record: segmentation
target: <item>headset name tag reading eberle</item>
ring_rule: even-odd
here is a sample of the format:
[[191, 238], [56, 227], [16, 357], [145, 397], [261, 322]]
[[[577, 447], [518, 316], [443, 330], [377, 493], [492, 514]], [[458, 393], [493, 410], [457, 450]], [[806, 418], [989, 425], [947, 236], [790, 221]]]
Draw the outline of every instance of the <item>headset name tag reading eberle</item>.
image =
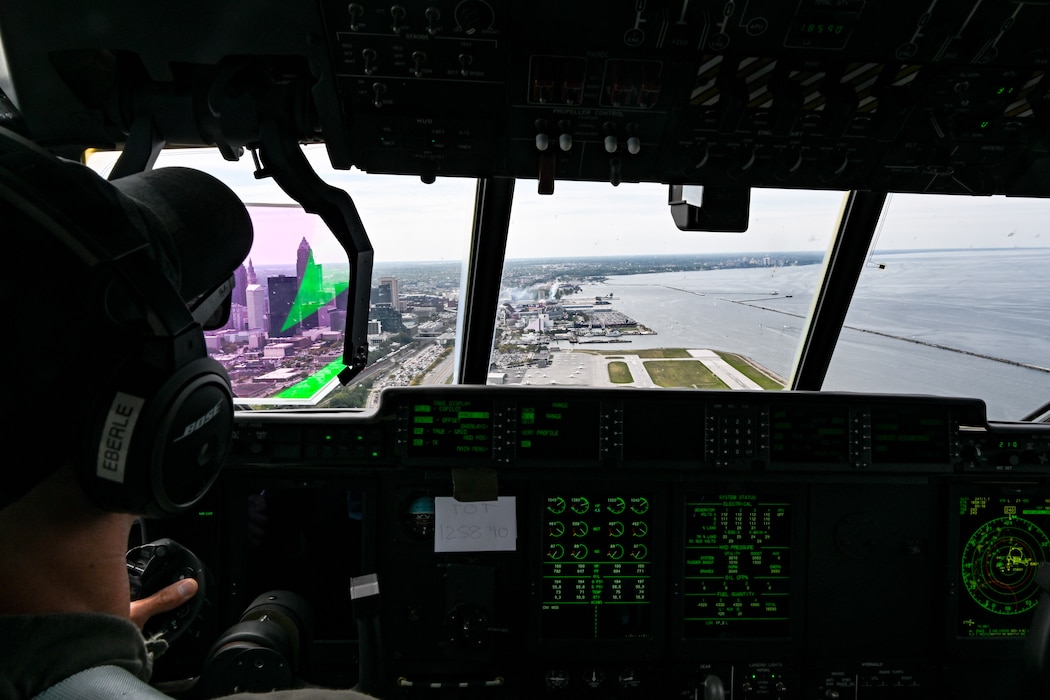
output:
[[123, 484], [126, 463], [136, 423], [145, 403], [142, 398], [119, 392], [115, 395], [106, 419], [102, 442], [100, 443], [96, 475]]

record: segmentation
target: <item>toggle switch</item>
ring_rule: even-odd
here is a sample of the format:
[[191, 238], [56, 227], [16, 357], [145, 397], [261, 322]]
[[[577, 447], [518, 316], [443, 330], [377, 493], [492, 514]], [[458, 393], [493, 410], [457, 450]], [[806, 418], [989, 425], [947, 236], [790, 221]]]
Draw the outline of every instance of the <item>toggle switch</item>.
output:
[[387, 88], [382, 82], [377, 82], [372, 85], [373, 97], [373, 105], [378, 108], [382, 106], [382, 97], [385, 93]]
[[427, 59], [426, 53], [422, 51], [415, 51], [412, 53], [413, 67], [412, 74], [417, 78], [421, 78], [423, 75], [423, 65]]
[[376, 67], [377, 52], [371, 48], [366, 48], [362, 50], [362, 55], [364, 62], [363, 72], [367, 75], [371, 75], [375, 73]]
[[396, 34], [398, 34], [402, 31], [403, 27], [401, 23], [407, 15], [407, 12], [403, 6], [399, 5], [393, 5], [390, 9], [390, 13], [392, 20], [391, 30]]

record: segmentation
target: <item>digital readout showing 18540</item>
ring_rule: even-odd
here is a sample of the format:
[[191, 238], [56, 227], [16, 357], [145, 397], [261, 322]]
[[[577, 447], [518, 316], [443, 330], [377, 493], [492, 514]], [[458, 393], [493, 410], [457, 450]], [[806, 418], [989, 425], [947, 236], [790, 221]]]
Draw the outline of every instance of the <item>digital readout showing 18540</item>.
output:
[[412, 405], [410, 419], [409, 453], [414, 456], [451, 458], [458, 457], [487, 457], [491, 455], [492, 445], [492, 419], [491, 402], [470, 400], [448, 400], [436, 399]]
[[686, 499], [683, 637], [687, 639], [714, 637], [789, 637], [791, 546], [790, 504], [781, 499], [759, 497], [754, 494], [693, 494]]
[[546, 497], [542, 538], [543, 556], [542, 573], [541, 634], [544, 640], [596, 639], [607, 640], [652, 638], [652, 609], [653, 534], [649, 499], [640, 495], [607, 495], [572, 493]]

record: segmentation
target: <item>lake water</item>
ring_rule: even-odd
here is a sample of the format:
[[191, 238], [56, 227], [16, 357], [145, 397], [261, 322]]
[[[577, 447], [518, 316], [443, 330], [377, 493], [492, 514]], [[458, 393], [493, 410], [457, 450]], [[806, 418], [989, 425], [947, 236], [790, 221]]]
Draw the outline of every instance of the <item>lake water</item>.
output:
[[[1050, 399], [1050, 248], [1021, 250], [980, 250], [879, 253], [864, 270], [823, 387], [828, 390], [973, 396], [985, 399], [991, 419], [1016, 419]], [[653, 336], [631, 336], [630, 348], [673, 347], [709, 348], [743, 353], [787, 379], [821, 271], [820, 265], [663, 273], [611, 277], [606, 283], [587, 285], [582, 295], [614, 295], [612, 306], [658, 333]]]

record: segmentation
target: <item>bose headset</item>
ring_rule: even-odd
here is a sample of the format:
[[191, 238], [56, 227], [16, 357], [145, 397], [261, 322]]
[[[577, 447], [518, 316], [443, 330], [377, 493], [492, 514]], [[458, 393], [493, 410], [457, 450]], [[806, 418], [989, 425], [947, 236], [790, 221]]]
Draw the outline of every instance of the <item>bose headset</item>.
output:
[[[116, 195], [108, 196], [105, 189], [119, 189], [83, 165], [62, 160], [17, 134], [0, 127], [0, 201], [9, 205], [32, 227], [54, 238], [84, 265], [92, 283], [82, 293], [94, 295], [101, 326], [110, 326], [124, 349], [111, 367], [90, 367], [81, 372], [95, 386], [71, 385], [71, 392], [91, 392], [83, 414], [74, 417], [81, 446], [73, 459], [79, 482], [93, 503], [108, 511], [133, 513], [151, 517], [170, 517], [186, 511], [204, 495], [217, 476], [230, 446], [233, 418], [232, 390], [225, 369], [207, 354], [203, 330], [156, 258], [164, 253], [138, 228]], [[58, 184], [76, 167], [85, 169], [84, 188], [64, 189]], [[56, 202], [56, 195], [83, 207], [74, 220]], [[14, 235], [29, 237], [30, 231], [14, 231]]]

